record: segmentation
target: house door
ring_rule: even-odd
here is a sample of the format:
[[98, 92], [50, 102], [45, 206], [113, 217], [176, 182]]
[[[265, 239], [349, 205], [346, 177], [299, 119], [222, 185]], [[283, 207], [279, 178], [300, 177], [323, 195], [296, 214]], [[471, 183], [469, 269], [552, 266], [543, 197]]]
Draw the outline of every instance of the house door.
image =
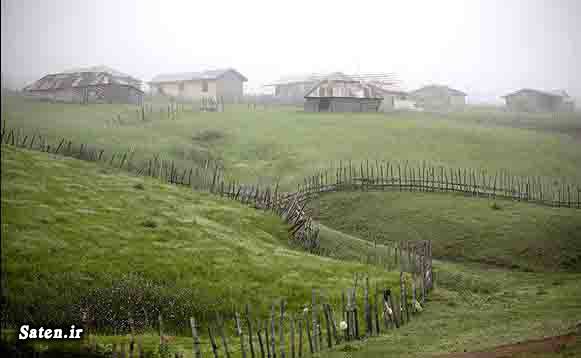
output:
[[329, 111], [330, 107], [330, 99], [326, 98], [321, 98], [319, 101], [319, 106], [318, 111], [320, 112]]

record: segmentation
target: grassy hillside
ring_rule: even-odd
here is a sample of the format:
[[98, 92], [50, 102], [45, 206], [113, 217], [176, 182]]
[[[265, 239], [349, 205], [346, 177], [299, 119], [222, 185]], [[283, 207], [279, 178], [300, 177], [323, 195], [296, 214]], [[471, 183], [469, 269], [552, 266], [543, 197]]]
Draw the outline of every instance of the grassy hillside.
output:
[[[8, 98], [4, 108], [9, 126], [24, 128], [29, 131], [39, 131], [56, 140], [63, 136], [82, 142], [96, 144], [112, 150], [124, 150], [134, 145], [138, 154], [150, 157], [151, 153], [162, 153], [166, 159], [174, 159], [181, 165], [189, 167], [188, 161], [209, 157], [222, 159], [232, 175], [244, 181], [271, 183], [278, 177], [282, 178], [282, 184], [292, 188], [315, 169], [328, 166], [329, 162], [350, 159], [380, 159], [422, 161], [454, 167], [486, 168], [490, 170], [508, 168], [516, 175], [534, 175], [554, 177], [566, 177], [581, 183], [581, 153], [577, 148], [580, 142], [572, 136], [483, 123], [479, 120], [460, 120], [455, 116], [447, 117], [423, 113], [343, 113], [318, 114], [302, 112], [285, 107], [274, 107], [268, 110], [250, 111], [244, 105], [230, 106], [222, 113], [185, 112], [179, 115], [177, 120], [171, 120], [155, 111], [145, 122], [137, 121], [135, 106], [54, 104]], [[122, 112], [127, 116], [126, 125], [110, 126], [108, 122]]]
[[[406, 357], [432, 357], [436, 354], [482, 350], [505, 344], [568, 333], [578, 324], [581, 316], [581, 303], [578, 298], [581, 294], [581, 287], [578, 283], [581, 278], [579, 273], [534, 273], [518, 272], [486, 266], [435, 262], [437, 270], [436, 287], [429, 299], [429, 309], [422, 313], [421, 318], [414, 321], [403, 329], [390, 331], [385, 336], [321, 355], [329, 358], [344, 357], [347, 349], [353, 358]], [[555, 354], [537, 355], [540, 357], [574, 357], [580, 346], [563, 350], [563, 355]], [[538, 357], [535, 355], [522, 355], [528, 357]]]
[[346, 192], [323, 195], [313, 206], [316, 218], [332, 229], [370, 241], [377, 239], [379, 243], [423, 239], [433, 240], [433, 250], [436, 257], [452, 260], [466, 260], [504, 266], [515, 269], [537, 271], [566, 270], [579, 272], [581, 268], [581, 211], [577, 209], [551, 208], [509, 201], [498, 201], [496, 211], [488, 200], [434, 193], [376, 192]]
[[161, 184], [153, 179], [130, 176], [110, 168], [72, 159], [18, 149], [2, 145], [2, 256], [4, 292], [9, 300], [8, 310], [11, 320], [55, 324], [78, 321], [80, 302], [92, 304], [103, 324], [126, 320], [129, 310], [142, 325], [154, 319], [160, 306], [170, 326], [172, 319], [177, 326], [188, 324], [184, 319], [194, 313], [200, 320], [211, 319], [215, 310], [226, 314], [248, 302], [256, 313], [265, 313], [274, 299], [286, 297], [291, 311], [310, 301], [311, 288], [319, 288], [329, 297], [337, 297], [340, 291], [352, 284], [354, 272], [366, 272], [392, 286], [397, 277], [364, 265], [340, 262], [290, 249], [287, 240], [287, 229], [276, 216], [209, 195], [170, 185]]

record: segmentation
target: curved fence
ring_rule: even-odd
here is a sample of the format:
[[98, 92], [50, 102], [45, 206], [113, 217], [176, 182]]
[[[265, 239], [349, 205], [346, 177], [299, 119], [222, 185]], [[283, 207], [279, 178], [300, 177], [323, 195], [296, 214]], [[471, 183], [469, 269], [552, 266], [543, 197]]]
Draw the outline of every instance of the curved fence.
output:
[[338, 166], [322, 170], [311, 176], [305, 178], [303, 184], [298, 192], [302, 195], [309, 196], [325, 192], [344, 191], [378, 191], [391, 190], [421, 192], [441, 192], [458, 193], [476, 197], [508, 199], [556, 207], [581, 208], [581, 185], [568, 182], [566, 180], [542, 177], [526, 177], [513, 175], [507, 170], [490, 173], [486, 170], [464, 169], [458, 169], [422, 164], [411, 166], [408, 162], [363, 161], [356, 164], [340, 162]]

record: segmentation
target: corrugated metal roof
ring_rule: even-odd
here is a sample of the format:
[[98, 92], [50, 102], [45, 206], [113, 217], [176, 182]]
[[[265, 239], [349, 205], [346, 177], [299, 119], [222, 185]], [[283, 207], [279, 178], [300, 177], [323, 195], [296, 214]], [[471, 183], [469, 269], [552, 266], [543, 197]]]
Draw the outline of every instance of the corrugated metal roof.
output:
[[318, 74], [314, 74], [316, 73], [282, 77], [282, 78], [267, 85], [267, 86], [288, 85], [306, 83], [314, 83], [333, 76], [344, 76], [350, 80], [372, 82], [387, 82], [395, 84], [399, 82], [394, 74], [387, 73], [351, 74], [345, 74], [341, 72], [332, 72], [334, 73]]
[[287, 85], [305, 83], [313, 83], [319, 81], [330, 74], [316, 74], [312, 73], [310, 74], [302, 74], [282, 77], [276, 81], [275, 81], [267, 85], [275, 86], [278, 85]]
[[229, 72], [233, 72], [243, 80], [241, 81], [247, 81], [248, 79], [237, 71], [233, 69], [229, 68], [228, 69], [206, 70], [207, 71], [195, 72], [176, 73], [168, 74], [161, 74], [154, 77], [149, 83], [155, 83], [176, 82], [180, 81], [203, 80], [213, 80], [221, 77], [225, 74]]
[[[363, 82], [352, 77], [339, 72], [331, 74], [319, 81], [305, 94], [305, 98], [320, 98], [320, 96], [311, 96], [320, 86], [326, 83], [342, 83], [346, 86], [348, 94], [342, 97], [363, 98], [383, 98], [383, 96], [378, 88], [368, 83]], [[327, 97], [333, 97], [332, 95]]]
[[502, 98], [504, 98], [522, 93], [523, 92], [531, 92], [541, 94], [546, 96], [555, 97], [560, 97], [567, 100], [570, 98], [566, 91], [562, 90], [553, 90], [549, 91], [526, 88], [524, 88], [517, 91], [502, 96]]
[[74, 69], [59, 73], [47, 75], [30, 85], [24, 88], [25, 91], [54, 90], [58, 89], [83, 87], [99, 85], [118, 85], [129, 86], [141, 91], [141, 81], [123, 73], [104, 66], [94, 66], [94, 67]]
[[442, 90], [446, 92], [450, 95], [457, 96], [467, 96], [467, 94], [461, 91], [451, 88], [447, 86], [439, 85], [430, 85], [422, 87], [409, 93], [412, 95], [414, 95], [421, 91], [430, 90]]
[[71, 69], [64, 71], [61, 72], [61, 74], [69, 74], [82, 72], [107, 73], [117, 77], [132, 77], [127, 74], [118, 71], [109, 67], [102, 65], [97, 65], [99, 66], [84, 67]]

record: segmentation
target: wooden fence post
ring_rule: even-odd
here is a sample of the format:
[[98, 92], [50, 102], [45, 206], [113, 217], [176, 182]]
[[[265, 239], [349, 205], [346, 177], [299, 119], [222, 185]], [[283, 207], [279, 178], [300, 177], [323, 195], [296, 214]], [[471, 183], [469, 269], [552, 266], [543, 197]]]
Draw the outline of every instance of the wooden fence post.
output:
[[369, 278], [370, 277], [366, 276], [364, 292], [364, 310], [366, 326], [366, 332], [368, 336], [371, 336], [373, 331], [373, 325], [372, 321], [371, 308], [369, 298]]
[[271, 332], [270, 336], [271, 342], [270, 340], [271, 346], [271, 350], [272, 358], [276, 358], [276, 340], [275, 323], [276, 325], [275, 318], [275, 307], [274, 302], [271, 306], [271, 310], [270, 325]]
[[328, 310], [327, 309], [327, 304], [324, 304], [323, 307], [324, 314], [325, 318], [327, 335], [327, 345], [329, 349], [332, 348], [331, 326], [331, 324]]
[[310, 321], [307, 314], [305, 314], [304, 319], [305, 317], [306, 327], [307, 337], [309, 345], [311, 356], [314, 352], [313, 337], [311, 333]]
[[245, 310], [245, 316], [248, 329], [249, 343], [249, 347], [251, 355], [251, 358], [255, 358], [255, 354], [253, 342], [253, 334], [251, 321], [249, 309], [249, 305], [247, 304], [246, 303]]
[[235, 312], [235, 316], [236, 328], [237, 333], [240, 338], [240, 343], [242, 358], [246, 358], [246, 352], [244, 340], [244, 335], [241, 327], [240, 318], [238, 312]]
[[215, 358], [219, 358], [218, 349], [211, 327], [208, 324], [208, 332], [214, 357]]
[[285, 354], [284, 333], [284, 321], [285, 303], [284, 299], [282, 299], [280, 305], [280, 315], [279, 336], [280, 356], [280, 358], [285, 358], [286, 354]]
[[313, 348], [315, 352], [319, 352], [318, 341], [318, 328], [317, 315], [316, 296], [315, 289], [312, 289], [312, 302], [311, 306], [312, 318], [312, 334]]
[[190, 324], [192, 332], [193, 344], [193, 349], [194, 357], [197, 358], [201, 358], [200, 341], [198, 334], [196, 322], [194, 317], [190, 317]]
[[303, 320], [304, 319], [299, 316], [298, 321], [299, 340], [298, 345], [298, 358], [302, 358], [303, 348], [303, 328], [302, 326]]
[[290, 352], [291, 358], [295, 358], [295, 329], [294, 325], [295, 325], [294, 319], [294, 315], [291, 314], [290, 319], [290, 343], [289, 341], [290, 347]]
[[222, 342], [226, 357], [229, 358], [231, 357], [230, 354], [227, 339], [224, 331], [224, 327], [222, 319], [220, 314], [218, 312], [217, 315], [217, 322], [219, 333], [221, 337]]
[[262, 358], [266, 358], [265, 353], [264, 344], [262, 338], [261, 331], [262, 333], [262, 323], [259, 322], [258, 324], [257, 331], [257, 335], [259, 346], [261, 357]]

